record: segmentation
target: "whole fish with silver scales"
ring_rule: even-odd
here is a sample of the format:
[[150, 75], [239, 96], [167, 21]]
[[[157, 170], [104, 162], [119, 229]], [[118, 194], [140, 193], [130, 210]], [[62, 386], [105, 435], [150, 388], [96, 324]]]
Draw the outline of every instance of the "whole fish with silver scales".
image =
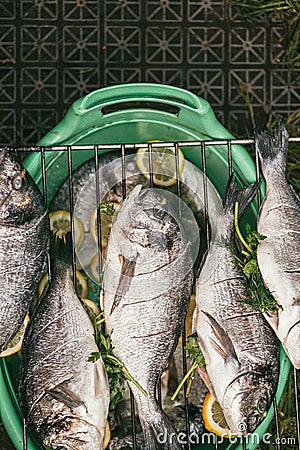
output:
[[233, 207], [235, 202], [239, 202], [239, 211], [241, 215], [257, 191], [258, 183], [240, 190], [235, 179], [230, 178], [224, 200], [224, 210], [217, 222], [217, 239], [211, 242], [201, 271], [196, 283], [196, 309], [194, 315], [194, 326], [199, 338], [199, 343], [205, 358], [206, 368], [200, 370], [202, 376], [212, 394], [220, 404], [231, 432], [240, 435], [246, 435], [253, 432], [266, 416], [276, 390], [279, 372], [277, 339], [261, 313], [255, 308], [247, 304], [247, 293], [244, 275], [234, 256], [237, 252], [235, 240]]
[[90, 319], [82, 303], [75, 290], [71, 276], [71, 240], [69, 235], [66, 246], [62, 241], [51, 244], [51, 280], [48, 290], [44, 292], [33, 314], [29, 326], [26, 330], [22, 349], [19, 375], [18, 394], [20, 407], [28, 426], [38, 441], [54, 450], [99, 450], [103, 448], [106, 430], [106, 421], [109, 405], [109, 387], [105, 367], [101, 358], [94, 363], [88, 361], [90, 354], [99, 351], [94, 338], [94, 329]]
[[176, 433], [169, 420], [159, 407], [155, 397], [157, 382], [177, 344], [187, 310], [193, 281], [193, 262], [189, 243], [176, 221], [169, 206], [164, 204], [164, 194], [159, 195], [152, 190], [142, 190], [141, 186], [136, 186], [123, 203], [113, 224], [108, 244], [104, 272], [102, 299], [107, 329], [110, 334], [115, 354], [123, 363], [129, 372], [147, 393], [147, 397], [131, 381], [129, 384], [136, 401], [140, 420], [144, 434], [146, 449], [182, 449], [176, 438]]
[[8, 150], [2, 149], [0, 153], [0, 352], [6, 349], [8, 344], [17, 332], [23, 322], [31, 301], [35, 294], [38, 285], [48, 249], [49, 233], [49, 219], [39, 190], [30, 176], [23, 167], [12, 155]]
[[300, 369], [300, 198], [286, 180], [286, 168], [289, 136], [283, 121], [280, 121], [273, 135], [265, 131], [256, 131], [257, 148], [264, 177], [266, 181], [267, 191], [259, 213], [258, 224], [258, 232], [266, 238], [260, 241], [257, 250], [258, 263], [264, 281], [279, 305], [277, 315], [270, 312], [265, 313], [266, 318], [282, 343], [285, 350], [295, 368]]

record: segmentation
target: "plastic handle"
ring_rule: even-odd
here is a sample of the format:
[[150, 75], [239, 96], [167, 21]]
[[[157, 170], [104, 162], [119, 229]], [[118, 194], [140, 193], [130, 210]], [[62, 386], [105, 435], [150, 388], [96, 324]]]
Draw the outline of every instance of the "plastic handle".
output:
[[106, 115], [112, 113], [124, 110], [133, 109], [153, 109], [177, 115], [180, 111], [182, 109], [175, 105], [165, 103], [146, 101], [127, 101], [125, 102], [112, 104], [106, 106], [101, 109], [102, 114]]
[[88, 110], [99, 107], [107, 114], [109, 110], [104, 109], [107, 105], [120, 104], [126, 105], [126, 102], [146, 102], [143, 104], [153, 104], [153, 108], [162, 109], [162, 105], [174, 105], [180, 108], [184, 106], [197, 110], [206, 111], [208, 107], [208, 103], [204, 100], [189, 92], [183, 89], [165, 85], [144, 83], [136, 83], [132, 84], [125, 84], [97, 90], [74, 102], [74, 108], [81, 114]]

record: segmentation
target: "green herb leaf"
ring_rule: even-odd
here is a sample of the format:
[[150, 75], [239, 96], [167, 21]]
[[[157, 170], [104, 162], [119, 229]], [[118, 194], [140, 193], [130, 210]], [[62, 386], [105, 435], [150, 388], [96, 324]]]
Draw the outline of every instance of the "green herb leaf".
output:
[[187, 336], [185, 349], [186, 349], [188, 353], [188, 357], [201, 368], [205, 367], [205, 360], [203, 354], [199, 345], [198, 338], [196, 333], [194, 333], [188, 337]]
[[257, 270], [257, 263], [254, 258], [249, 260], [244, 264], [243, 269], [243, 271], [247, 278], [250, 279], [252, 274]]
[[206, 366], [204, 357], [199, 345], [199, 344], [196, 332], [186, 339], [186, 344], [185, 348], [188, 354], [188, 357], [193, 360], [193, 364], [181, 381], [175, 391], [171, 398], [174, 401], [185, 383], [187, 383], [186, 397], [189, 394], [191, 387], [194, 372], [198, 366], [202, 368]]
[[113, 203], [109, 202], [105, 202], [100, 205], [100, 211], [110, 216], [113, 216], [115, 213], [115, 208]]
[[[262, 235], [255, 230], [252, 230], [250, 225], [246, 223], [245, 231], [246, 235], [245, 240], [247, 244], [247, 252], [242, 251], [239, 255], [234, 255], [237, 262], [242, 269], [246, 279], [246, 285], [247, 295], [243, 296], [243, 301], [248, 304], [257, 308], [262, 312], [269, 311], [276, 312], [279, 306], [271, 293], [265, 285], [258, 265], [257, 256], [257, 249], [260, 241], [265, 239], [267, 237]], [[237, 213], [235, 216], [235, 229], [239, 231], [238, 236], [241, 235], [237, 221]], [[245, 245], [244, 238], [240, 242]]]

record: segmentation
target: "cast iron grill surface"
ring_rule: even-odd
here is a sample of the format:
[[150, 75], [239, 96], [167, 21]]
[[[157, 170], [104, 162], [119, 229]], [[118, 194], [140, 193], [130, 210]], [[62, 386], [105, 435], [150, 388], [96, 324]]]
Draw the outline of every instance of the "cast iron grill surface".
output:
[[[36, 152], [40, 153], [42, 176], [41, 187], [45, 202], [47, 205], [47, 175], [45, 155], [49, 152], [58, 152], [62, 151], [67, 153], [69, 193], [69, 203], [71, 219], [71, 229], [73, 245], [73, 256], [72, 260], [73, 270], [73, 281], [76, 286], [76, 268], [74, 228], [73, 221], [75, 200], [73, 193], [73, 172], [72, 155], [74, 151], [93, 151], [96, 176], [96, 195], [99, 200], [98, 182], [99, 156], [102, 151], [118, 151], [122, 162], [122, 197], [126, 199], [126, 169], [125, 158], [127, 150], [142, 148], [148, 148], [150, 173], [149, 185], [153, 188], [152, 155], [152, 148], [171, 147], [175, 149], [175, 154], [177, 158], [176, 171], [177, 178], [176, 195], [181, 196], [179, 177], [178, 148], [193, 147], [199, 147], [199, 158], [202, 163], [202, 172], [206, 175], [206, 147], [211, 146], [226, 146], [228, 161], [228, 178], [233, 171], [232, 146], [237, 144], [255, 147], [255, 139], [249, 139], [211, 140], [175, 142], [159, 142], [143, 144], [114, 144], [92, 145], [41, 146], [21, 147], [6, 147], [7, 151], [11, 151], [24, 157], [29, 153]], [[280, 426], [278, 405], [275, 398], [273, 402], [274, 416], [273, 421], [276, 434], [271, 442], [276, 450], [288, 448], [300, 449], [299, 389], [299, 371], [292, 369], [293, 383], [293, 393], [292, 398], [295, 405], [295, 437], [291, 441], [289, 436], [284, 436]], [[204, 189], [205, 227], [206, 245], [209, 241], [209, 225], [207, 187], [207, 176], [203, 177]], [[136, 438], [136, 423], [134, 399], [131, 393], [130, 401], [131, 409], [133, 450], [139, 450]], [[187, 372], [187, 360], [185, 348], [186, 341], [185, 330], [182, 331], [183, 374]], [[188, 399], [185, 395], [185, 421], [187, 438], [189, 435], [189, 424]], [[231, 446], [234, 448], [241, 443], [243, 450], [249, 449], [247, 438], [243, 438]], [[261, 176], [257, 152], [255, 152], [256, 174], [258, 180]], [[100, 212], [97, 216], [97, 235], [101, 238], [101, 219]], [[24, 436], [23, 449], [27, 450], [27, 428], [24, 420]], [[214, 446], [216, 450], [221, 448], [220, 443], [215, 435]], [[289, 138], [289, 142], [300, 143], [300, 137]], [[161, 391], [159, 386], [156, 400], [161, 404]], [[191, 450], [193, 446], [188, 438], [185, 449]], [[262, 200], [260, 191], [257, 196], [259, 206]], [[102, 270], [100, 251], [99, 256], [99, 269]], [[185, 155], [188, 160], [188, 150]], [[184, 394], [187, 388], [184, 384]]]

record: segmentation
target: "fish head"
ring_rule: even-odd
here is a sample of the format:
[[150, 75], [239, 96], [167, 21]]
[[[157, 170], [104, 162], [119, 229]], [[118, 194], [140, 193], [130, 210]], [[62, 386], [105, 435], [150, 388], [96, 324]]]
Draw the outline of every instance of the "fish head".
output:
[[58, 421], [47, 429], [47, 436], [44, 443], [51, 448], [66, 450], [73, 450], [77, 449], [88, 450], [92, 448], [102, 448], [105, 437], [105, 428], [101, 429], [90, 423], [88, 418], [72, 415], [68, 416], [62, 416], [62, 420]]
[[265, 375], [253, 372], [249, 372], [236, 379], [227, 387], [222, 404], [225, 417], [232, 433], [245, 436], [249, 433], [253, 433], [266, 416], [272, 401], [274, 386], [269, 384]]
[[131, 243], [139, 248], [139, 253], [144, 249], [149, 249], [155, 252], [163, 252], [170, 249], [177, 241], [180, 231], [175, 212], [173, 213], [172, 208], [169, 203], [169, 199], [164, 195], [159, 193], [157, 189], [142, 189], [140, 185], [135, 187], [123, 204], [118, 214], [118, 222], [123, 234]]
[[0, 153], [0, 222], [4, 224], [21, 225], [30, 221], [44, 212], [40, 193], [34, 182], [24, 167], [17, 161], [4, 149]]

